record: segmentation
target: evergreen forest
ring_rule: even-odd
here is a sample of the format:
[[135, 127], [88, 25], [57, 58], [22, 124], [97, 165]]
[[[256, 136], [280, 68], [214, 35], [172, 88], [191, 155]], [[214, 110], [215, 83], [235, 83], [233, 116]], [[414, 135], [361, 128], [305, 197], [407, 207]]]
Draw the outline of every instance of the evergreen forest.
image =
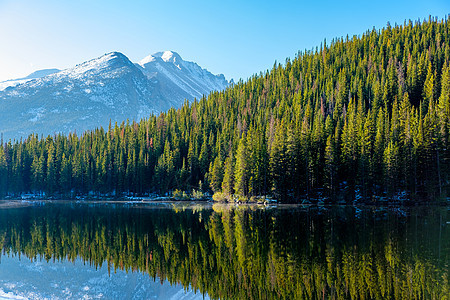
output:
[[403, 24], [370, 30], [359, 36], [336, 38], [311, 50], [299, 52], [294, 59], [287, 59], [283, 64], [275, 63], [272, 69], [232, 85], [223, 91], [215, 92], [196, 101], [137, 122], [110, 123], [109, 128], [99, 128], [79, 134], [45, 136], [31, 135], [21, 140], [3, 141], [0, 150], [0, 196], [34, 193], [49, 196], [70, 197], [89, 194], [122, 196], [129, 195], [169, 194], [177, 189], [189, 193], [194, 190], [212, 194], [215, 200], [228, 201], [270, 197], [286, 202], [320, 199], [332, 202], [402, 198], [417, 201], [439, 201], [449, 196], [450, 186], [450, 23], [448, 19], [430, 19], [422, 21], [408, 21]]

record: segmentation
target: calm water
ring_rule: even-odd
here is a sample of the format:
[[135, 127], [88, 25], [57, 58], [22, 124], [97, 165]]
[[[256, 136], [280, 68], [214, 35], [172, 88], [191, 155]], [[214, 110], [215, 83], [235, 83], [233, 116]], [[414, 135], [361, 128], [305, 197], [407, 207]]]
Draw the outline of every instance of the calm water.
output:
[[307, 207], [285, 206], [280, 208], [238, 207], [217, 205], [135, 204], [14, 203], [0, 201], [0, 248], [3, 254], [0, 263], [0, 298], [84, 298], [211, 299], [439, 299], [450, 295], [450, 213], [447, 207], [382, 208], [378, 207]]

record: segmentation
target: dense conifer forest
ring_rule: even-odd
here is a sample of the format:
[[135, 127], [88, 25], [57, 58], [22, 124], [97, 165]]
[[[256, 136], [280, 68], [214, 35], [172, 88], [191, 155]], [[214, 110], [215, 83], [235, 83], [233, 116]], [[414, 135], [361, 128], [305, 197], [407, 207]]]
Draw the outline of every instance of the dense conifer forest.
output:
[[426, 21], [406, 22], [402, 25], [388, 25], [381, 30], [370, 30], [360, 36], [337, 38], [312, 50], [299, 52], [295, 59], [287, 59], [284, 64], [275, 63], [272, 69], [235, 84], [221, 92], [215, 92], [197, 101], [141, 121], [110, 125], [108, 129], [101, 128], [79, 134], [59, 135], [44, 137], [33, 135], [19, 141], [3, 141], [0, 150], [0, 196], [15, 195], [26, 192], [65, 196], [90, 193], [121, 195], [127, 194], [142, 195], [153, 193], [165, 194], [176, 189], [190, 193], [193, 189], [214, 193], [215, 200], [250, 199], [255, 196], [268, 196], [291, 202], [320, 198], [331, 201], [372, 201], [374, 196], [387, 197], [402, 195], [407, 199], [428, 200], [444, 199], [449, 193], [450, 149], [450, 21], [430, 18]]

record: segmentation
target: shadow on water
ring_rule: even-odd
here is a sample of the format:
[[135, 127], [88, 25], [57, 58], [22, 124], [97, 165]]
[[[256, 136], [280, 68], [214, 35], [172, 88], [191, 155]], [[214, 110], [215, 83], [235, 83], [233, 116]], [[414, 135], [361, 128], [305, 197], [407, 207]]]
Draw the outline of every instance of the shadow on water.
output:
[[421, 207], [399, 208], [336, 206], [287, 206], [282, 209], [275, 207], [239, 206], [188, 204], [142, 204], [138, 203], [118, 204], [47, 203], [18, 205], [2, 204], [0, 211], [0, 248], [7, 255], [23, 255], [34, 260], [59, 261], [75, 261], [80, 259], [94, 267], [106, 267], [111, 271], [119, 269], [144, 273], [153, 279], [175, 283], [198, 290], [214, 299], [369, 299], [373, 298], [396, 299], [439, 299], [450, 295], [449, 276], [450, 248], [450, 215], [447, 207]]

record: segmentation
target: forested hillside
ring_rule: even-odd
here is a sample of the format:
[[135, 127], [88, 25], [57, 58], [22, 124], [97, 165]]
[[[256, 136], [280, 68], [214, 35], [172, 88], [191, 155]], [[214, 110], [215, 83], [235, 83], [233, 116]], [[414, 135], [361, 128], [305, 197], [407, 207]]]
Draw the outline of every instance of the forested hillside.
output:
[[405, 191], [410, 199], [430, 200], [446, 197], [449, 191], [450, 149], [450, 21], [431, 19], [427, 21], [407, 22], [398, 26], [368, 31], [361, 36], [336, 39], [313, 50], [299, 53], [296, 58], [274, 66], [271, 70], [234, 85], [221, 92], [215, 92], [198, 101], [136, 123], [112, 125], [107, 129], [98, 129], [80, 134], [59, 135], [43, 138], [33, 135], [24, 140], [4, 143], [0, 150], [0, 195], [32, 191], [61, 195], [93, 192], [117, 194], [158, 192], [162, 194], [177, 189], [189, 191], [195, 188], [216, 193], [216, 198], [232, 199], [231, 194], [245, 197], [269, 195], [284, 201], [299, 201], [305, 198], [326, 198], [333, 201], [361, 199], [370, 200], [374, 196], [394, 196]]

